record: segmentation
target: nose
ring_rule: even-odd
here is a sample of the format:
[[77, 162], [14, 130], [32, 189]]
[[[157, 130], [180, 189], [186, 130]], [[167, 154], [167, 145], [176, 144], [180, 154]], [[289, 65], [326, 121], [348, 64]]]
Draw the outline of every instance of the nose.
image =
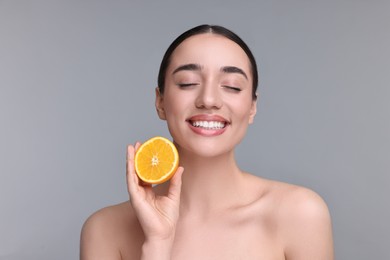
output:
[[195, 104], [197, 108], [206, 109], [219, 109], [222, 107], [222, 103], [221, 94], [218, 85], [214, 84], [206, 84], [208, 85], [203, 85], [199, 90], [198, 96], [197, 96]]

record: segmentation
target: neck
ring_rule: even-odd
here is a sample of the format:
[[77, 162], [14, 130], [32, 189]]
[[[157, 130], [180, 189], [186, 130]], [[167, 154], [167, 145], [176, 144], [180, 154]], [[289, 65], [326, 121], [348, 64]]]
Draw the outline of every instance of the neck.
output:
[[238, 168], [235, 160], [233, 151], [214, 157], [202, 157], [184, 151], [180, 151], [180, 163], [184, 168], [181, 196], [181, 214], [195, 214], [205, 217], [211, 212], [219, 211], [231, 206], [240, 197], [239, 188], [241, 186], [243, 174]]

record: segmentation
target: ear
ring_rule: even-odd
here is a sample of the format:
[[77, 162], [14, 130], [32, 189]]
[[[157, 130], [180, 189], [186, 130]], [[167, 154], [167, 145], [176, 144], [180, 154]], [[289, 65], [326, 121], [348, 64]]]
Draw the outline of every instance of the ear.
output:
[[256, 93], [256, 99], [254, 100], [252, 100], [251, 109], [249, 115], [249, 124], [252, 124], [254, 122], [254, 118], [257, 112], [257, 105], [258, 93]]
[[164, 101], [163, 96], [160, 92], [158, 87], [156, 87], [155, 92], [156, 94], [155, 105], [157, 113], [160, 119], [165, 120], [166, 120], [165, 112], [164, 107]]

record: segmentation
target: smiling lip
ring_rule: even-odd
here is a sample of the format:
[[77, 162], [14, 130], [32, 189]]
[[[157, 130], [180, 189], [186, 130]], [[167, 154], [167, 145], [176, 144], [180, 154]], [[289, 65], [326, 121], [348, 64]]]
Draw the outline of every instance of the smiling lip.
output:
[[216, 136], [222, 134], [226, 129], [230, 122], [224, 118], [218, 115], [200, 114], [202, 115], [197, 115], [193, 116], [186, 120], [188, 123], [191, 130], [193, 131], [197, 134], [204, 136]]

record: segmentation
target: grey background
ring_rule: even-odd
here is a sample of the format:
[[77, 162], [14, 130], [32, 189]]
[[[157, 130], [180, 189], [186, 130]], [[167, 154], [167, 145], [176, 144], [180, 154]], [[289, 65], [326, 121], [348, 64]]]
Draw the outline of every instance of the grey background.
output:
[[258, 106], [258, 114], [245, 139], [238, 148], [237, 157], [242, 168], [260, 176], [305, 186], [315, 190], [327, 201], [333, 218], [336, 259], [390, 259], [390, 207], [388, 202], [390, 181], [390, 1], [190, 1], [186, 4], [179, 1], [79, 1], [0, 1], [0, 259], [78, 259], [79, 235], [82, 224], [91, 213], [105, 206], [121, 202], [128, 198], [125, 183], [125, 145], [157, 135], [169, 136], [164, 122], [157, 119], [154, 107], [154, 90], [160, 61], [167, 46], [178, 34], [191, 27], [202, 23], [221, 24], [235, 31], [249, 44], [259, 63], [261, 96]]

